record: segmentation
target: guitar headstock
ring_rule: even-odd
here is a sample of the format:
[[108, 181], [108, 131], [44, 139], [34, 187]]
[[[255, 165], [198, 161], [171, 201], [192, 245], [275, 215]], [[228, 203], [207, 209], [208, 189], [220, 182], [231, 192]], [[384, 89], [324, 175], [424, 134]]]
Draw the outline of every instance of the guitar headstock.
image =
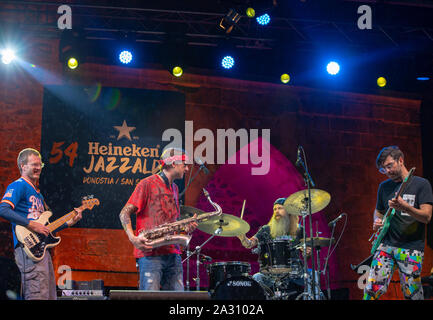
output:
[[87, 209], [92, 210], [95, 205], [99, 205], [100, 204], [99, 200], [92, 195], [87, 196], [83, 197], [82, 201], [82, 205], [83, 209]]

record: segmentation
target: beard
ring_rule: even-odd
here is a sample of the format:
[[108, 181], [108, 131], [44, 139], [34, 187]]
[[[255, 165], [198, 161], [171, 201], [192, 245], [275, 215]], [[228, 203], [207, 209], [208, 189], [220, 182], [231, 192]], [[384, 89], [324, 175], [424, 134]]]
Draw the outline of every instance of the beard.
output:
[[270, 228], [270, 233], [272, 238], [288, 235], [290, 230], [290, 218], [288, 215], [282, 216], [281, 215], [279, 220], [275, 220], [275, 214], [271, 219], [268, 224]]

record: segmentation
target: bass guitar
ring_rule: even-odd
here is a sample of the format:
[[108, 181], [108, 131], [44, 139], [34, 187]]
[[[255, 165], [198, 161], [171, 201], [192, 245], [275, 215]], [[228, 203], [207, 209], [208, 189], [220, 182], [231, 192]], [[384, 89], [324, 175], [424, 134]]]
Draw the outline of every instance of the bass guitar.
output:
[[[376, 251], [389, 229], [391, 221], [394, 216], [396, 211], [392, 208], [388, 208], [383, 218], [384, 223], [382, 227], [381, 227], [370, 237], [369, 241], [373, 241], [371, 252], [372, 255]], [[414, 167], [410, 169], [409, 174], [405, 178], [399, 188], [396, 194], [395, 198], [398, 198], [404, 191], [407, 186], [410, 182], [414, 172], [416, 168]]]
[[[45, 255], [46, 249], [52, 247], [56, 246], [60, 243], [61, 239], [60, 237], [55, 237], [52, 233], [76, 215], [78, 213], [74, 210], [51, 223], [47, 220], [53, 215], [50, 211], [43, 212], [39, 218], [35, 221], [44, 225], [49, 228], [50, 232], [47, 236], [33, 232], [23, 226], [18, 225], [15, 229], [17, 240], [23, 245], [23, 249], [30, 259], [36, 262], [42, 260]], [[85, 210], [86, 209], [92, 210], [95, 205], [99, 205], [99, 201], [97, 198], [85, 197], [79, 209]]]

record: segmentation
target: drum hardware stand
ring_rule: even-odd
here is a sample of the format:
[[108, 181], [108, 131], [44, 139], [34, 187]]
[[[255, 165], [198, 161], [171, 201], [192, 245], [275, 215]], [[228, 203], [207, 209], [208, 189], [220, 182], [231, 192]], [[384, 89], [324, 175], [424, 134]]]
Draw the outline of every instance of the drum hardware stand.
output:
[[222, 221], [221, 221], [219, 226], [211, 236], [204, 242], [199, 246], [196, 246], [195, 250], [194, 251], [189, 253], [185, 259], [181, 262], [183, 263], [188, 260], [188, 266], [190, 257], [196, 254], [197, 258], [196, 265], [196, 271], [197, 277], [194, 279], [196, 283], [196, 291], [200, 291], [200, 272], [199, 274], [200, 268], [200, 252], [203, 246], [207, 243], [214, 237], [220, 234], [221, 234], [222, 230]]
[[[189, 270], [190, 268], [189, 259], [186, 267], [187, 271], [186, 282], [186, 291], [189, 291], [190, 289], [190, 285], [189, 276], [190, 270]], [[188, 258], [190, 255], [190, 249], [189, 251], [190, 246], [189, 242], [188, 242], [186, 250], [186, 254]]]
[[310, 292], [309, 291], [308, 281], [309, 281], [307, 260], [306, 247], [306, 242], [305, 221], [306, 213], [304, 210], [302, 213], [303, 237], [303, 246], [302, 244], [303, 251], [302, 256], [303, 254], [304, 264], [303, 268], [304, 276], [304, 292], [297, 297], [296, 300], [300, 300], [303, 296], [305, 300], [312, 300], [314, 299]]

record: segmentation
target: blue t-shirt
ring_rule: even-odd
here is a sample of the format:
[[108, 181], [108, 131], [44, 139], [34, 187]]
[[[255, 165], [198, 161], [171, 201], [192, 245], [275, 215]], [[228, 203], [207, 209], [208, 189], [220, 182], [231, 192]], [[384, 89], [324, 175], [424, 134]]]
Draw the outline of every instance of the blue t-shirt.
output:
[[[29, 220], [35, 220], [39, 218], [41, 214], [45, 211], [44, 202], [44, 198], [36, 187], [28, 180], [22, 177], [17, 180], [13, 182], [8, 186], [4, 195], [0, 202], [9, 204], [16, 213], [25, 218]], [[12, 222], [12, 229], [13, 235], [14, 247], [18, 244], [15, 232], [15, 228], [16, 224]]]

